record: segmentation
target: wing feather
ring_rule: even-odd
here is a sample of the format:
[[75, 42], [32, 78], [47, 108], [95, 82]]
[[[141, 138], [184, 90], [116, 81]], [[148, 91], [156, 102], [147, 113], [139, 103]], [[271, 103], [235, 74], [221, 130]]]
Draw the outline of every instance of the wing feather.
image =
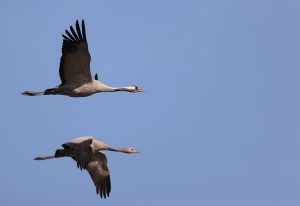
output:
[[67, 30], [65, 30], [66, 33], [71, 40], [76, 41], [76, 40], [71, 33]]
[[77, 167], [81, 170], [86, 169], [92, 157], [92, 153], [93, 153], [91, 146], [93, 140], [92, 139], [88, 139], [79, 143], [69, 142], [63, 144], [62, 146], [65, 150], [69, 150], [73, 151], [73, 158], [77, 163]]
[[73, 35], [77, 41], [81, 41], [80, 40], [75, 31], [73, 27], [71, 26], [70, 25], [70, 29]]
[[71, 42], [71, 39], [63, 34], [62, 35], [65, 41], [66, 40], [70, 40]]
[[61, 56], [59, 73], [61, 80], [61, 85], [81, 85], [79, 84], [90, 82], [92, 78], [90, 70], [90, 63], [91, 59], [88, 48], [88, 44], [86, 38], [85, 30], [84, 21], [82, 21], [82, 30], [83, 34], [81, 35], [80, 27], [78, 23], [76, 23], [76, 32], [72, 26], [70, 27], [71, 33], [66, 29], [66, 35], [63, 34], [62, 56]]
[[76, 30], [80, 40], [84, 40], [83, 39], [80, 28], [78, 20], [76, 20]]
[[101, 199], [102, 198], [110, 197], [109, 196], [111, 189], [110, 175], [107, 163], [107, 159], [105, 155], [103, 153], [97, 152], [98, 153], [94, 153], [88, 165], [87, 169], [93, 181], [96, 188], [96, 193], [100, 195]]
[[82, 21], [82, 28], [83, 40], [86, 41], [87, 40], [86, 36], [85, 23], [83, 19]]

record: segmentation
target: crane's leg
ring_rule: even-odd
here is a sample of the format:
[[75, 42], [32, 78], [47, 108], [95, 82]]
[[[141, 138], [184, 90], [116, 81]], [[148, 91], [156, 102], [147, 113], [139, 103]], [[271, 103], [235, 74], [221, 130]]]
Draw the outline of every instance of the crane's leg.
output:
[[45, 160], [55, 158], [55, 156], [39, 156], [35, 158], [33, 159], [35, 160]]
[[37, 96], [44, 95], [44, 92], [36, 92], [30, 91], [26, 91], [22, 93], [22, 95], [29, 96]]
[[26, 91], [22, 93], [22, 95], [29, 96], [34, 96], [47, 95], [51, 95], [62, 94], [59, 92], [61, 92], [60, 88], [49, 88], [51, 89], [47, 89], [43, 92], [40, 92]]
[[36, 160], [46, 160], [55, 158], [66, 157], [70, 157], [74, 155], [72, 151], [67, 150], [63, 149], [57, 149], [55, 153], [55, 155], [49, 156], [39, 156], [33, 159]]

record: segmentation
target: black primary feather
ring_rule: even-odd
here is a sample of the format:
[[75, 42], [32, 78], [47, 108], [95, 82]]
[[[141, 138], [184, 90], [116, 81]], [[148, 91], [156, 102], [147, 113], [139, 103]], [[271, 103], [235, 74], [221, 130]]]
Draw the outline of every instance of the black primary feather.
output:
[[82, 28], [83, 40], [86, 41], [86, 37], [85, 24], [83, 19], [82, 22]]
[[77, 41], [81, 41], [80, 40], [75, 31], [73, 27], [71, 26], [70, 25], [70, 29], [73, 35]]
[[71, 39], [63, 34], [62, 35], [65, 41], [66, 40], [72, 41], [71, 40]]
[[78, 20], [76, 20], [76, 30], [80, 40], [82, 41], [83, 39], [80, 28]]
[[69, 38], [70, 38], [74, 41], [76, 41], [76, 39], [71, 35], [73, 34], [70, 34], [68, 30], [65, 30], [65, 31]]

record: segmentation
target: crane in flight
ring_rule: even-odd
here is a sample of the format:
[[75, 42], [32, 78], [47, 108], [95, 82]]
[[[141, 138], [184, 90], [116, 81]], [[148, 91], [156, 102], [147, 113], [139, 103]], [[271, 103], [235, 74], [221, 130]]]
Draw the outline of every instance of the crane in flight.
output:
[[90, 68], [91, 57], [88, 48], [88, 44], [86, 36], [85, 24], [83, 19], [80, 27], [78, 20], [76, 22], [76, 30], [70, 25], [70, 32], [65, 29], [66, 35], [62, 34], [63, 37], [62, 54], [60, 61], [59, 73], [61, 81], [60, 85], [56, 87], [48, 89], [42, 92], [25, 91], [21, 94], [28, 96], [49, 95], [66, 95], [72, 97], [84, 97], [92, 95], [96, 93], [107, 92], [115, 92], [119, 91], [132, 92], [141, 92], [145, 91], [137, 86], [115, 87], [109, 86], [101, 82], [98, 78], [97, 72], [93, 80], [91, 73]]
[[88, 171], [93, 181], [96, 188], [96, 193], [100, 195], [101, 198], [105, 198], [109, 196], [111, 189], [110, 175], [107, 162], [107, 159], [105, 155], [98, 151], [104, 150], [127, 153], [128, 154], [141, 153], [133, 148], [113, 148], [101, 141], [97, 140], [90, 136], [82, 136], [84, 137], [79, 137], [67, 142], [62, 145], [63, 149], [56, 149], [55, 155], [49, 156], [38, 156], [33, 160], [46, 160], [56, 158], [66, 157], [70, 157], [75, 160], [79, 169]]

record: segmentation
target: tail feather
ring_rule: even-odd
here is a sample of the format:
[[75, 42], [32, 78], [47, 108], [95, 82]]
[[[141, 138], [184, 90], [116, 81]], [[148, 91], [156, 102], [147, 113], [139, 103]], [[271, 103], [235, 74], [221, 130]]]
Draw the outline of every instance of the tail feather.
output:
[[64, 157], [71, 157], [72, 156], [72, 152], [69, 150], [61, 149], [57, 149], [59, 150], [56, 150], [55, 154], [55, 158]]
[[27, 96], [37, 96], [44, 95], [44, 92], [37, 92], [29, 91], [25, 91], [21, 94]]
[[57, 93], [57, 88], [49, 88], [51, 89], [47, 89], [43, 92], [44, 94], [45, 95], [56, 95]]

